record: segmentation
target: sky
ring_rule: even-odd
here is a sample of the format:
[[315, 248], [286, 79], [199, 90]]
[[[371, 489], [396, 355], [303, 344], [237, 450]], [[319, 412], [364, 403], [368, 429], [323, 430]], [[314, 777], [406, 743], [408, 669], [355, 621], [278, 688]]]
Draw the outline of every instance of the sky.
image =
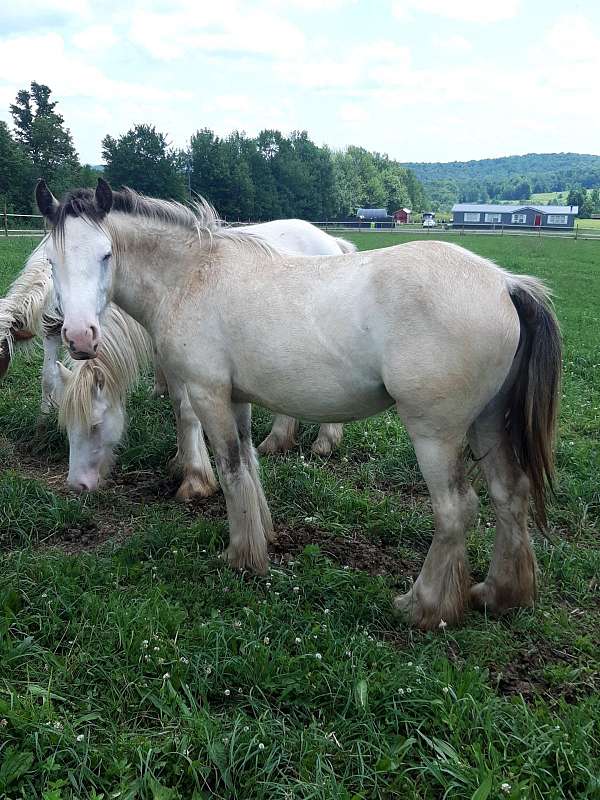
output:
[[570, 151], [600, 154], [600, 2], [593, 0], [359, 0], [179, 0], [152, 2], [100, 0], [26, 0], [0, 4], [0, 119], [11, 122], [8, 107], [17, 92], [33, 80], [50, 85], [83, 162], [100, 164], [102, 136], [123, 134], [136, 123], [153, 123], [176, 147], [185, 147], [194, 131], [207, 126], [222, 136], [236, 128], [254, 136], [260, 129], [306, 130], [314, 141], [337, 149], [354, 143], [404, 161], [455, 161], [534, 152]]

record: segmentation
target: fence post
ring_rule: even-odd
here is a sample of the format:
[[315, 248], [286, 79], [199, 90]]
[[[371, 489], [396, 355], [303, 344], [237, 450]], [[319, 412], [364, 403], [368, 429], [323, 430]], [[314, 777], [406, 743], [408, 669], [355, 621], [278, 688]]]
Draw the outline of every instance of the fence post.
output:
[[7, 214], [7, 207], [6, 198], [4, 201], [3, 219], [3, 223], [5, 235], [8, 238]]

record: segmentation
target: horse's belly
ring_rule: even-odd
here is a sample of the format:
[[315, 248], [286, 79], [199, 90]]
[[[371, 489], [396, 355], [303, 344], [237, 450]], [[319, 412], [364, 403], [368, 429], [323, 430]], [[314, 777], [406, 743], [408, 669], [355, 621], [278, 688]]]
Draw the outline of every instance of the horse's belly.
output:
[[238, 402], [252, 402], [267, 408], [275, 412], [312, 422], [344, 422], [368, 417], [381, 412], [392, 405], [394, 401], [381, 383], [357, 386], [317, 385], [308, 380], [300, 383], [281, 381], [269, 391], [259, 390], [255, 388], [236, 386], [233, 391], [233, 401]]

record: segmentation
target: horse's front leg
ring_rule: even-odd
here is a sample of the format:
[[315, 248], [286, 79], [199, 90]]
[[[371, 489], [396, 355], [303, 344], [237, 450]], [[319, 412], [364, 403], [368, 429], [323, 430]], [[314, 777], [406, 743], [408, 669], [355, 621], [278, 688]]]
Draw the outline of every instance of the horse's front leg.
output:
[[152, 392], [152, 397], [164, 397], [168, 392], [168, 382], [164, 372], [159, 363], [156, 353], [154, 356], [154, 386]]
[[42, 385], [42, 395], [40, 409], [41, 415], [48, 415], [57, 401], [57, 389], [60, 385], [59, 380], [59, 370], [57, 360], [58, 362], [61, 345], [61, 339], [60, 334], [48, 333], [43, 336], [43, 344], [44, 356], [41, 381]]
[[176, 494], [176, 499], [185, 502], [195, 498], [205, 498], [214, 494], [218, 490], [218, 485], [214, 475], [205, 441], [201, 424], [191, 405], [186, 388], [178, 382], [171, 380], [168, 384], [168, 389], [175, 415], [177, 431], [177, 453], [170, 463], [171, 468], [182, 472], [183, 476], [182, 482]]
[[270, 534], [269, 523], [264, 514], [265, 501], [257, 472], [251, 463], [249, 429], [243, 428], [249, 418], [244, 405], [233, 404], [225, 392], [219, 396], [209, 395], [197, 386], [187, 386], [190, 400], [207, 433], [215, 458], [220, 481], [226, 500], [230, 532], [229, 545], [224, 555], [232, 566], [262, 574], [266, 573], [268, 564], [267, 551], [267, 539]]

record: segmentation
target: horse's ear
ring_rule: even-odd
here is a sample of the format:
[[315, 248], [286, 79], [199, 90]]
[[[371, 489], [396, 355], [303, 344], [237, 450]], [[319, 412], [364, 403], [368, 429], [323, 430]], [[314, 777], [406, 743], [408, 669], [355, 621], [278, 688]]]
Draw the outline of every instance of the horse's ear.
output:
[[99, 176], [95, 193], [95, 198], [96, 204], [99, 210], [103, 215], [108, 214], [111, 209], [113, 201], [113, 192], [109, 183]]
[[105, 384], [105, 375], [103, 371], [98, 367], [94, 367], [93, 371], [94, 387], [99, 391], [103, 391]]
[[58, 376], [63, 385], [66, 385], [70, 379], [72, 375], [72, 371], [61, 362], [62, 361], [57, 361], [56, 363], [58, 370]]
[[36, 187], [36, 200], [39, 210], [47, 220], [53, 223], [59, 206], [58, 202], [49, 189], [44, 179], [39, 178]]

